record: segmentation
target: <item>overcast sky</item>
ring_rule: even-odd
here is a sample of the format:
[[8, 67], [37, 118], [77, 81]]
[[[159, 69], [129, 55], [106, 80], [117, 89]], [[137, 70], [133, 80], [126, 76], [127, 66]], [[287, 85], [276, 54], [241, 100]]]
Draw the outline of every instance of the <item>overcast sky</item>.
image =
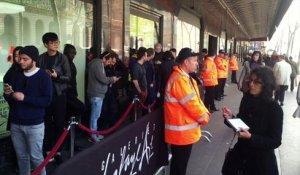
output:
[[[267, 49], [274, 49], [278, 41], [282, 43], [282, 49], [278, 51], [278, 52], [282, 54], [286, 53], [287, 49], [287, 41], [288, 27], [289, 25], [293, 29], [296, 23], [300, 23], [300, 0], [293, 0], [293, 1], [290, 7], [286, 13], [276, 31], [273, 36], [267, 44]], [[300, 28], [299, 28], [296, 33], [292, 55], [295, 59], [298, 55], [300, 51]]]

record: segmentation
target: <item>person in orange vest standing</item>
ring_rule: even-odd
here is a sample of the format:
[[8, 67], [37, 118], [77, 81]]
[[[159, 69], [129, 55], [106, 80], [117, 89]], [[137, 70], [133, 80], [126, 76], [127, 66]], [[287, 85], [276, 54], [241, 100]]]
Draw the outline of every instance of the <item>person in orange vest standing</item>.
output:
[[167, 82], [165, 90], [164, 109], [165, 133], [165, 142], [170, 144], [172, 156], [170, 172], [171, 175], [185, 175], [188, 161], [190, 156], [193, 144], [200, 140], [201, 134], [200, 126], [209, 123], [210, 114], [208, 110], [204, 105], [200, 98], [200, 93], [196, 81], [191, 78], [188, 74], [196, 71], [198, 66], [197, 57], [198, 53], [193, 52], [191, 48], [182, 48], [177, 57], [178, 65], [174, 69]]
[[[215, 94], [215, 88], [218, 84], [217, 70], [216, 65], [214, 62], [213, 56], [216, 54], [211, 51], [210, 52], [212, 53], [210, 53], [207, 55], [205, 55], [205, 59], [203, 63], [202, 70], [200, 74], [203, 81], [203, 85], [205, 88], [205, 92], [204, 103], [206, 107], [211, 113], [218, 110], [215, 106], [214, 100]], [[206, 50], [206, 54], [207, 53], [207, 49], [203, 49], [202, 50], [203, 53], [203, 50]]]
[[239, 69], [238, 65], [237, 56], [235, 52], [231, 55], [229, 63], [230, 67], [229, 68], [231, 71], [231, 83], [233, 83], [237, 84], [236, 73]]
[[214, 61], [216, 65], [217, 68], [218, 84], [215, 89], [215, 100], [220, 101], [221, 99], [224, 95], [224, 89], [226, 82], [226, 80], [228, 76], [228, 62], [226, 58], [225, 53], [223, 50], [219, 50], [219, 54], [215, 57]]

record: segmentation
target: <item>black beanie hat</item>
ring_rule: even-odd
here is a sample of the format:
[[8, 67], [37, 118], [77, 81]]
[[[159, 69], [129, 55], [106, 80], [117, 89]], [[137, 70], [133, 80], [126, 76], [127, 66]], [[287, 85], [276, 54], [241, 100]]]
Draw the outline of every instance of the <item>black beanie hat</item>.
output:
[[33, 61], [37, 61], [39, 57], [39, 53], [38, 49], [34, 46], [33, 45], [30, 45], [26, 46], [21, 49], [20, 48], [19, 54], [25, 54], [30, 57]]

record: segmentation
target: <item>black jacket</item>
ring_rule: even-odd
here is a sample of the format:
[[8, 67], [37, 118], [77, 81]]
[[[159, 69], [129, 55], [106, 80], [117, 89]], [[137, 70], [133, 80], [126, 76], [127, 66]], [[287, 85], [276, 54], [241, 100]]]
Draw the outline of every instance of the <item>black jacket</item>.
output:
[[252, 134], [251, 139], [248, 140], [239, 138], [237, 143], [234, 148], [234, 150], [239, 156], [244, 163], [243, 167], [245, 175], [278, 175], [278, 170], [274, 149], [281, 145], [282, 132], [283, 120], [283, 112], [280, 106], [275, 101], [271, 101], [267, 102], [260, 97], [255, 97], [247, 93], [246, 93], [242, 99], [237, 117], [241, 118], [250, 128], [249, 132]]
[[[54, 64], [51, 69], [55, 69], [58, 75], [58, 77], [54, 79], [53, 77], [52, 81], [55, 89], [55, 95], [58, 95], [65, 94], [67, 89], [68, 83], [70, 81], [71, 75], [70, 67], [69, 62], [66, 56], [59, 52], [56, 53], [55, 58]], [[49, 69], [47, 63], [48, 56], [46, 51], [45, 53], [41, 54], [37, 62], [37, 66], [44, 70]]]
[[170, 59], [168, 60], [164, 60], [161, 65], [160, 69], [158, 71], [158, 76], [157, 78], [159, 90], [163, 95], [164, 93], [165, 87], [170, 76], [173, 71], [173, 67], [177, 65], [177, 62], [176, 64], [175, 60]]

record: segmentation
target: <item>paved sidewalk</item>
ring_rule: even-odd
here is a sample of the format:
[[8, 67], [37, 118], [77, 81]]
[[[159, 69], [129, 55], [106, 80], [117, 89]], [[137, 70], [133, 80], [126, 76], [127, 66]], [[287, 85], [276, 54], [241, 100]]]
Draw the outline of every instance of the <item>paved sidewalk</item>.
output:
[[279, 148], [279, 153], [281, 169], [281, 175], [299, 175], [300, 173], [300, 122], [300, 118], [293, 118], [292, 115], [296, 109], [297, 108], [296, 95], [296, 91], [292, 92], [288, 91], [286, 93], [285, 100], [283, 108], [284, 112], [284, 123], [283, 127], [282, 144]]
[[[228, 148], [233, 135], [233, 131], [224, 125], [221, 110], [220, 111], [213, 113], [211, 120], [208, 126], [202, 127], [211, 132], [213, 136], [211, 143], [207, 142], [204, 138], [193, 147], [191, 158], [188, 166], [187, 175], [217, 175], [221, 174], [221, 170], [225, 154]], [[276, 150], [276, 154], [281, 175], [300, 175], [300, 169], [300, 118], [293, 118], [292, 115], [297, 106], [296, 99], [295, 100], [296, 92], [287, 91], [286, 94], [285, 105], [283, 106], [284, 114], [284, 122], [282, 140], [282, 145]], [[242, 95], [242, 93], [237, 90], [236, 84], [229, 84], [225, 88], [225, 93], [227, 96], [221, 101], [216, 103], [217, 108], [221, 109], [223, 106], [227, 106], [235, 113], [237, 113]]]

